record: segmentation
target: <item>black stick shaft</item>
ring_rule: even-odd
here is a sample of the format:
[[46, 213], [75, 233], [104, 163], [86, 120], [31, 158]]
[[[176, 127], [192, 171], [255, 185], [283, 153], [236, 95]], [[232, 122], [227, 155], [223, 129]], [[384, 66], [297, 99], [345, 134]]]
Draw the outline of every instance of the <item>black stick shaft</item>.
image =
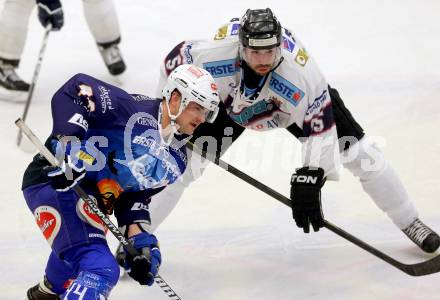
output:
[[[411, 264], [405, 264], [398, 261], [349, 233], [324, 219], [324, 227], [341, 237], [349, 241], [355, 245], [361, 248], [391, 265], [412, 276], [418, 276], [432, 274], [440, 271], [440, 255], [424, 262], [410, 265]], [[198, 154], [219, 166], [225, 170], [279, 201], [289, 207], [291, 207], [291, 200], [283, 195], [250, 176], [219, 158], [205, 151], [203, 151], [192, 143], [187, 143], [187, 147]]]

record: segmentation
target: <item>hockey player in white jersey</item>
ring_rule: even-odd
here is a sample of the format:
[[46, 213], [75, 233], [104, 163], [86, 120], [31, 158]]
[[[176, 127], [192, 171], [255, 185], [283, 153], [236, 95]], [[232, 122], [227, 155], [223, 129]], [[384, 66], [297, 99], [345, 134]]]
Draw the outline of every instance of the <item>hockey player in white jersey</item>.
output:
[[[213, 40], [184, 41], [176, 46], [167, 56], [162, 67], [161, 80], [158, 91], [164, 86], [167, 74], [180, 64], [189, 63], [203, 67], [211, 73], [216, 81], [222, 101], [219, 116], [214, 124], [203, 124], [196, 130], [192, 141], [197, 144], [198, 138], [208, 136], [215, 138], [217, 145], [207, 150], [222, 155], [231, 143], [222, 143], [222, 139], [233, 142], [246, 128], [259, 131], [277, 128], [285, 128], [296, 137], [301, 139], [304, 146], [303, 168], [297, 170], [291, 180], [291, 194], [294, 218], [298, 226], [308, 233], [310, 222], [316, 232], [322, 225], [323, 217], [321, 209], [320, 191], [326, 179], [337, 178], [337, 163], [333, 161], [331, 153], [338, 145], [323, 147], [314, 152], [310, 142], [319, 138], [339, 137], [339, 151], [346, 157], [352, 157], [351, 161], [344, 161], [343, 166], [359, 179], [364, 190], [372, 199], [411, 240], [426, 252], [433, 252], [438, 249], [440, 242], [439, 236], [422, 222], [401, 181], [376, 144], [369, 139], [344, 104], [336, 89], [330, 87], [314, 61], [294, 34], [289, 30], [282, 27], [270, 9], [247, 10], [241, 20], [235, 19], [220, 29]], [[181, 181], [169, 187], [162, 193], [153, 197], [150, 208], [153, 212], [152, 231], [159, 225], [174, 207], [186, 187], [201, 174], [194, 167], [199, 160], [193, 152], [191, 173], [188, 168]], [[375, 168], [367, 169], [362, 167], [362, 160], [372, 161]], [[304, 183], [303, 178], [310, 178]]]
[[[50, 24], [53, 31], [58, 31], [63, 27], [64, 21], [63, 9], [60, 0], [6, 0], [0, 15], [0, 100], [19, 102], [25, 101], [29, 90], [30, 86], [27, 82], [20, 78], [16, 71], [18, 67], [25, 44], [28, 28], [28, 23], [30, 15], [36, 4], [38, 9], [38, 17], [41, 24], [45, 27]], [[126, 67], [118, 46], [121, 39], [119, 25], [114, 5], [112, 0], [83, 0], [83, 4], [84, 14], [89, 28], [97, 44], [99, 51], [108, 70], [113, 75], [118, 75], [124, 72]]]

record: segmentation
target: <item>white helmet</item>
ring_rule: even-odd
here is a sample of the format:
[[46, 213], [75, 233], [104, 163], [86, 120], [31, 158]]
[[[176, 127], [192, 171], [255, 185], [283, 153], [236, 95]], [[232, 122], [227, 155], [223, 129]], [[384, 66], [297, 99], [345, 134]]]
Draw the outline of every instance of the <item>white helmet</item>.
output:
[[179, 110], [176, 115], [170, 115], [173, 122], [191, 101], [195, 102], [210, 111], [206, 117], [206, 122], [213, 123], [218, 113], [220, 100], [216, 84], [210, 73], [205, 70], [194, 65], [184, 64], [177, 67], [169, 76], [166, 84], [162, 91], [162, 94], [168, 104], [170, 100], [172, 92], [177, 89], [182, 96]]

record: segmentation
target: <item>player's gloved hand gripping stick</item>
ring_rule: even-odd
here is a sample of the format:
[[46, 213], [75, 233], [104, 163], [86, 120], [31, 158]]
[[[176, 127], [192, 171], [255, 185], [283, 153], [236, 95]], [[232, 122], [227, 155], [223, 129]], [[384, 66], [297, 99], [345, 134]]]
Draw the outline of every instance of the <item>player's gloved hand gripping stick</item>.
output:
[[[125, 237], [113, 222], [100, 210], [98, 206], [78, 184], [69, 187], [80, 197], [87, 203], [93, 213], [95, 213], [118, 240], [121, 243], [128, 254], [135, 259], [138, 257], [143, 257], [143, 254], [138, 252], [138, 251]], [[22, 119], [18, 119], [14, 122], [20, 129], [21, 132], [26, 135], [32, 143], [38, 150], [40, 154], [44, 156], [53, 167], [62, 167], [62, 164], [57, 159], [44, 145], [25, 123]], [[178, 300], [181, 299], [162, 278], [159, 274], [154, 277], [155, 281], [168, 296], [169, 298]], [[150, 283], [146, 278], [144, 284]]]
[[[419, 263], [407, 264], [400, 262], [354, 236], [326, 220], [322, 218], [322, 222], [321, 224], [320, 200], [317, 203], [316, 192], [314, 198], [311, 211], [308, 204], [303, 205], [303, 209], [300, 211], [300, 215], [304, 216], [304, 211], [312, 212], [313, 217], [312, 218], [317, 222], [314, 226], [312, 221], [312, 227], [317, 228], [321, 225], [336, 234], [384, 261], [407, 274], [413, 276], [421, 276], [436, 273], [440, 271], [440, 255]], [[204, 151], [203, 151], [192, 143], [187, 143], [187, 147], [198, 154], [216, 164], [225, 170], [279, 201], [290, 207], [297, 205], [295, 202], [267, 186], [233, 166], [227, 163], [218, 157]], [[301, 217], [301, 226], [306, 218]], [[293, 179], [292, 186], [296, 184]], [[292, 193], [296, 192], [293, 186], [293, 190]], [[304, 231], [307, 230], [303, 226]]]

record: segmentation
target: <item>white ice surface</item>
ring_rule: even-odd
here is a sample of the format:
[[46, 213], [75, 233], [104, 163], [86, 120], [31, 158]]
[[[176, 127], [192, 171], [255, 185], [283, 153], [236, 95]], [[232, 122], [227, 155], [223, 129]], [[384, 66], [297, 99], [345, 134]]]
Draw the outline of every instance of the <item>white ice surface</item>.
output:
[[[242, 15], [246, 8], [272, 7], [284, 26], [295, 31], [318, 62], [331, 85], [338, 89], [348, 107], [370, 135], [377, 136], [388, 158], [400, 175], [425, 222], [440, 232], [439, 204], [440, 184], [438, 154], [440, 150], [439, 122], [440, 110], [440, 1], [365, 1], [249, 1], [170, 1], [116, 1], [120, 20], [123, 40], [121, 47], [129, 69], [123, 77], [123, 88], [129, 91], [153, 95], [155, 88], [159, 65], [164, 55], [181, 40], [212, 37], [216, 29], [230, 18]], [[410, 277], [326, 230], [306, 236], [296, 228], [286, 207], [215, 166], [211, 166], [203, 177], [186, 192], [180, 204], [157, 232], [163, 255], [162, 276], [184, 300], [210, 299], [405, 299], [440, 299], [439, 274], [422, 277]], [[0, 170], [0, 299], [23, 299], [27, 288], [39, 280], [43, 274], [49, 248], [38, 230], [21, 194], [20, 188], [22, 173], [32, 157], [15, 146], [16, 130], [13, 121], [22, 114], [22, 105], [1, 102], [0, 107]], [[41, 138], [45, 138], [51, 129], [50, 98], [57, 88], [74, 73], [83, 72], [111, 82], [85, 23], [80, 1], [64, 1], [66, 22], [62, 31], [51, 35], [27, 122]], [[327, 219], [401, 261], [416, 262], [432, 257], [419, 251], [363, 193], [359, 183], [346, 171], [340, 182], [326, 184], [323, 197], [324, 212]], [[284, 194], [288, 196], [290, 174], [298, 163], [298, 143], [287, 134], [281, 131], [256, 134], [248, 131], [232, 148], [225, 159]], [[31, 80], [43, 32], [34, 12], [30, 24], [29, 34], [20, 70], [25, 79]], [[142, 287], [124, 277], [112, 292], [112, 299], [168, 299], [158, 286]], [[109, 238], [113, 248], [116, 244], [115, 238]]]

